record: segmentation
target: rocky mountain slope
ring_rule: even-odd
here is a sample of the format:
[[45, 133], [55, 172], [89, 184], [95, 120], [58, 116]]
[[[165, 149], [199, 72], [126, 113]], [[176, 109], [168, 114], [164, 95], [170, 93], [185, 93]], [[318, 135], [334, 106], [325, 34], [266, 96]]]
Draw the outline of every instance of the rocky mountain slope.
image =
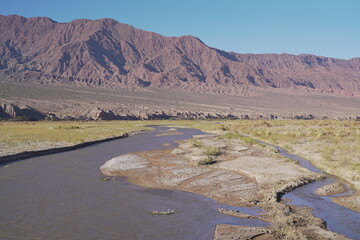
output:
[[0, 103], [0, 119], [7, 119], [28, 120], [41, 120], [45, 119], [46, 115], [37, 110], [25, 105], [19, 106], [15, 106], [17, 105], [1, 102]]
[[176, 88], [199, 92], [241, 95], [252, 94], [249, 89], [291, 89], [315, 92], [326, 92], [341, 95], [360, 95], [360, 58], [345, 60], [311, 55], [267, 54], [242, 54], [223, 51], [209, 47], [200, 40], [192, 36], [172, 37], [165, 37], [155, 33], [143, 31], [111, 19], [90, 20], [80, 19], [67, 23], [59, 23], [45, 17], [29, 18], [14, 15], [6, 16], [0, 15], [0, 72], [12, 81], [27, 81], [51, 84], [70, 84], [134, 89], [146, 87], [159, 88]]

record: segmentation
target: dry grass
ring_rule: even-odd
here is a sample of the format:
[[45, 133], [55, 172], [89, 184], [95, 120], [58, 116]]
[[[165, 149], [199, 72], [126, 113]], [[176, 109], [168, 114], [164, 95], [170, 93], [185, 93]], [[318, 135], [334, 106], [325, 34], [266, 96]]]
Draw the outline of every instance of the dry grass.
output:
[[[207, 132], [222, 132], [221, 137], [225, 139], [241, 139], [245, 144], [252, 145], [256, 143], [252, 138], [259, 139], [285, 148], [291, 153], [301, 156], [311, 161], [314, 165], [323, 170], [340, 178], [345, 180], [356, 188], [360, 190], [360, 121], [350, 120], [248, 120], [228, 120], [218, 124], [212, 121], [178, 121], [178, 125], [198, 128]], [[240, 134], [250, 135], [253, 138], [244, 137]]]
[[149, 128], [138, 126], [143, 122], [119, 121], [93, 122], [68, 122], [63, 121], [59, 122], [0, 122], [0, 155], [4, 155], [26, 151], [40, 150], [54, 147], [67, 146], [89, 141], [104, 139], [117, 136], [134, 131], [143, 130]]
[[189, 142], [193, 147], [202, 147], [203, 146], [202, 142], [196, 139], [190, 139]]
[[228, 130], [232, 132], [230, 136], [236, 136], [237, 133], [243, 133], [262, 140], [284, 147], [290, 152], [308, 159], [313, 162], [316, 166], [331, 174], [335, 175], [354, 185], [358, 190], [360, 187], [360, 122], [348, 120], [278, 120], [268, 121], [255, 120], [251, 121], [232, 121], [226, 123]]
[[203, 147], [203, 153], [207, 156], [211, 157], [213, 156], [217, 156], [221, 154], [221, 152], [219, 148], [217, 147]]

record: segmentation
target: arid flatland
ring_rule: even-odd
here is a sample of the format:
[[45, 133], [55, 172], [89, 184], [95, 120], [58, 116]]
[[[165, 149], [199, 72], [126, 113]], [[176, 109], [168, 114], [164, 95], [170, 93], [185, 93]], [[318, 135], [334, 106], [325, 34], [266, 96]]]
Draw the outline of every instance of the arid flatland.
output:
[[104, 120], [127, 119], [158, 119], [177, 118], [182, 119], [241, 118], [319, 118], [355, 118], [360, 115], [360, 98], [355, 97], [339, 96], [324, 94], [311, 94], [277, 90], [265, 91], [258, 89], [247, 89], [252, 94], [241, 96], [235, 95], [196, 93], [180, 90], [148, 88], [135, 91], [123, 89], [111, 89], [75, 86], [56, 86], [2, 81], [0, 85], [0, 102], [12, 104], [21, 108], [28, 106], [42, 113], [42, 119], [50, 114], [62, 119], [99, 119]]

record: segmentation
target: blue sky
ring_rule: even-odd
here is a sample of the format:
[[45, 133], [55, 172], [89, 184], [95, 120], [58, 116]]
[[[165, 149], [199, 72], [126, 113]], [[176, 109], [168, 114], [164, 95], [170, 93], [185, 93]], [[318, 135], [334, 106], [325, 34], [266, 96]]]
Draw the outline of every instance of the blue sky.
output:
[[243, 53], [286, 53], [295, 54], [308, 53], [317, 55], [347, 59], [360, 56], [360, 0], [101, 0], [56, 0], [0, 0], [0, 14], [4, 15], [15, 14], [27, 17], [46, 16], [60, 22], [65, 22], [80, 18], [94, 19], [103, 18], [113, 18], [120, 22], [126, 23], [147, 31], [153, 31], [166, 36], [194, 35], [210, 46], [228, 51]]

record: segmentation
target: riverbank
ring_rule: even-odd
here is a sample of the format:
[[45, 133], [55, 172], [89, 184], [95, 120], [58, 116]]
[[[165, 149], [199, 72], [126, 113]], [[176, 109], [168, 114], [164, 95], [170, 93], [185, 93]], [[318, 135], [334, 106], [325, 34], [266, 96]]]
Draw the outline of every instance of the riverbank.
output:
[[55, 122], [0, 122], [0, 163], [23, 159], [27, 158], [72, 150], [98, 143], [109, 141], [125, 137], [132, 133], [152, 129], [147, 127], [141, 126], [141, 122], [134, 122], [124, 121], [120, 122], [110, 121], [103, 122], [85, 121], [75, 121], [71, 122], [63, 121]]
[[[358, 142], [360, 141], [360, 121], [352, 120], [262, 120], [236, 121], [223, 121], [216, 124], [197, 122], [199, 123], [183, 123], [183, 126], [190, 127], [195, 127], [208, 132], [221, 132], [231, 138], [239, 138], [250, 144], [256, 144], [255, 138], [281, 147], [291, 153], [306, 159], [319, 169], [340, 179], [339, 180], [350, 188], [352, 194], [349, 196], [335, 196], [332, 201], [342, 205], [347, 208], [360, 212], [360, 177], [360, 161], [360, 150]], [[245, 134], [252, 138], [242, 136]]]
[[[29, 158], [47, 155], [57, 153], [64, 152], [77, 149], [96, 144], [110, 141], [114, 140], [128, 137], [129, 136], [128, 132], [119, 136], [112, 137], [93, 141], [89, 141], [81, 143], [68, 146], [61, 147], [49, 148], [43, 150], [31, 151], [26, 151], [24, 152], [11, 154], [3, 156], [0, 156], [0, 164], [2, 164], [10, 162], [19, 160], [23, 160]], [[134, 134], [135, 133], [130, 133], [130, 134]]]
[[310, 120], [306, 121], [302, 120], [297, 121], [285, 120], [279, 120], [271, 121], [260, 120], [256, 121], [235, 121], [223, 123], [223, 128], [235, 134], [245, 134], [257, 139], [285, 148], [288, 152], [309, 160], [313, 165], [327, 173], [337, 177], [350, 187], [354, 189], [352, 196], [344, 196], [333, 198], [334, 201], [356, 211], [360, 211], [360, 161], [360, 148], [358, 143], [360, 142], [360, 121], [350, 120]]
[[[302, 238], [321, 239], [325, 232], [329, 239], [347, 239], [340, 235], [326, 230], [324, 221], [313, 216], [311, 209], [292, 206], [281, 200], [282, 194], [295, 188], [323, 177], [321, 174], [317, 174], [301, 167], [289, 159], [277, 156], [274, 149], [266, 146], [246, 144], [239, 139], [227, 139], [219, 134], [196, 136], [191, 140], [181, 142], [177, 148], [170, 150], [159, 150], [144, 152], [118, 157], [110, 160], [100, 168], [106, 176], [127, 176], [130, 182], [150, 188], [175, 189], [196, 193], [209, 197], [221, 203], [239, 207], [243, 206], [260, 207], [266, 209], [267, 213], [261, 216], [250, 216], [270, 222], [271, 228], [254, 228], [250, 232], [251, 228], [218, 226], [214, 239], [227, 239], [228, 235], [224, 229], [232, 229], [231, 236], [242, 239], [249, 236], [256, 239], [279, 239], [283, 238], [296, 239]], [[238, 228], [237, 232], [232, 230]]]

